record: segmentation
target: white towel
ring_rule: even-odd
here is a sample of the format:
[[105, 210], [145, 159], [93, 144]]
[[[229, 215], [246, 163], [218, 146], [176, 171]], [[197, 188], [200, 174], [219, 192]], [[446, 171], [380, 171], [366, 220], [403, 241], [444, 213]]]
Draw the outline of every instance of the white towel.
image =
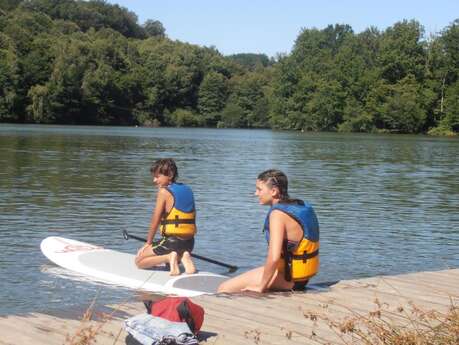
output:
[[146, 314], [140, 314], [125, 320], [125, 330], [129, 333], [139, 342], [144, 345], [170, 345], [174, 344], [181, 345], [195, 345], [199, 343], [195, 335], [191, 331], [185, 322], [175, 322], [171, 321], [144, 313]]

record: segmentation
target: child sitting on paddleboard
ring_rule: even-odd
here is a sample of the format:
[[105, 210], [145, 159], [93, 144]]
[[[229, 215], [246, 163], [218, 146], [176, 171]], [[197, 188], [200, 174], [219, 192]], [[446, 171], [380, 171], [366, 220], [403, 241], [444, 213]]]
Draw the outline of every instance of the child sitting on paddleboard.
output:
[[[194, 246], [194, 236], [196, 232], [195, 215], [196, 216], [193, 193], [190, 187], [184, 184], [175, 182], [178, 176], [177, 168], [173, 159], [160, 159], [154, 163], [150, 169], [154, 183], [159, 189], [157, 195], [155, 208], [152, 215], [146, 243], [138, 252], [135, 261], [138, 268], [147, 268], [165, 263], [169, 263], [170, 267], [170, 275], [176, 275], [180, 274], [179, 264], [180, 260], [184, 266], [186, 273], [191, 274], [196, 272], [196, 269], [191, 258], [190, 254]], [[160, 241], [152, 242], [159, 227], [162, 237]]]

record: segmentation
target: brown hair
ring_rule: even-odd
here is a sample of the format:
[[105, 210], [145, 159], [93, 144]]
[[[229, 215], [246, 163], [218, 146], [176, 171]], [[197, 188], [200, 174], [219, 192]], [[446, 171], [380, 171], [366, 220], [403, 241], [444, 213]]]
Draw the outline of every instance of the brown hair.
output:
[[267, 184], [270, 188], [277, 187], [279, 191], [280, 197], [281, 202], [291, 202], [288, 192], [288, 180], [286, 175], [282, 171], [274, 169], [270, 169], [263, 172], [258, 175], [257, 179]]
[[178, 176], [178, 172], [176, 164], [174, 160], [170, 158], [165, 158], [167, 159], [160, 159], [153, 163], [150, 169], [151, 174], [156, 174], [158, 173], [163, 175], [168, 176], [171, 178], [172, 182], [175, 182]]

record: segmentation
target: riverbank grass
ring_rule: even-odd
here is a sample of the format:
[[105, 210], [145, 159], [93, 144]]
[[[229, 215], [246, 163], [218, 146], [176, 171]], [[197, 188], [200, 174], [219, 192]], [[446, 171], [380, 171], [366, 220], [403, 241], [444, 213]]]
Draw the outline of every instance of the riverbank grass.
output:
[[[304, 313], [305, 317], [313, 320], [316, 325], [321, 321], [326, 323], [328, 327], [334, 331], [342, 344], [381, 345], [459, 345], [459, 308], [452, 302], [446, 313], [431, 309], [426, 311], [411, 303], [406, 307], [400, 306], [392, 309], [388, 304], [382, 304], [376, 298], [375, 303], [376, 309], [364, 315], [362, 315], [350, 309], [350, 316], [338, 321], [332, 317], [308, 313]], [[309, 338], [315, 339], [316, 335], [314, 330]], [[319, 338], [315, 340], [323, 344], [331, 344], [328, 342], [321, 342]]]

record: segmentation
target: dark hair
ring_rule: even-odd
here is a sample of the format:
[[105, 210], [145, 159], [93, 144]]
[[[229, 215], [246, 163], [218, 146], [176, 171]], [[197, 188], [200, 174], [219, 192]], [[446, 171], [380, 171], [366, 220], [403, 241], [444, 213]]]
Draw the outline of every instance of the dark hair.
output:
[[170, 158], [165, 158], [167, 159], [160, 159], [153, 163], [150, 169], [151, 174], [157, 174], [157, 173], [168, 176], [171, 178], [172, 182], [175, 182], [178, 176], [178, 172], [177, 167], [174, 160]]
[[286, 175], [282, 171], [274, 169], [270, 169], [263, 172], [258, 175], [257, 179], [267, 184], [270, 188], [277, 187], [279, 191], [280, 196], [280, 200], [284, 202], [289, 202], [290, 198], [288, 192], [288, 180]]

